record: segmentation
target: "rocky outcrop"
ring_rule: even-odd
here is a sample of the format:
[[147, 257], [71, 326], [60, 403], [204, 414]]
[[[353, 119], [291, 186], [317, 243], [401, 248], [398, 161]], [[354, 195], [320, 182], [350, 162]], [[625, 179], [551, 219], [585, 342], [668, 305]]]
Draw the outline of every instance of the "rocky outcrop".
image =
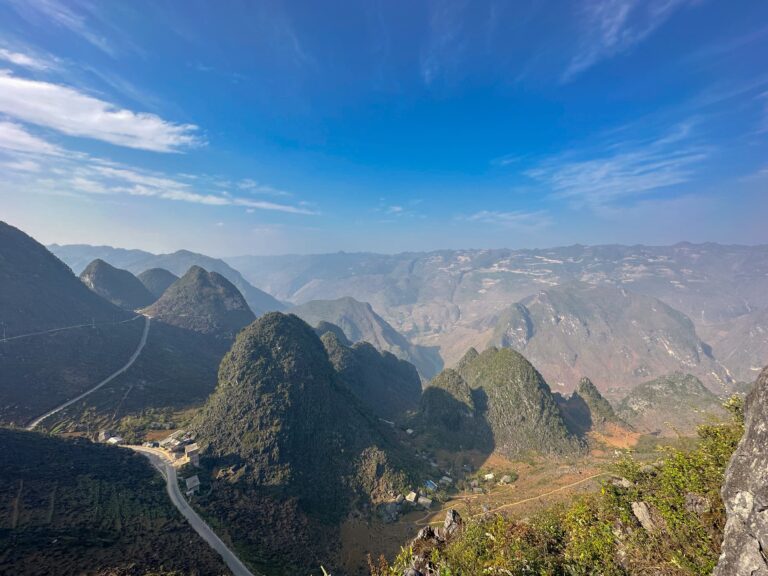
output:
[[413, 554], [411, 565], [404, 571], [403, 576], [438, 576], [440, 572], [431, 560], [433, 550], [443, 548], [462, 532], [464, 525], [460, 515], [455, 509], [449, 509], [446, 514], [443, 526], [435, 529], [428, 525], [422, 528], [410, 544]]
[[768, 366], [760, 375], [754, 388], [747, 398], [745, 410], [745, 432], [727, 468], [722, 495], [726, 507], [727, 519], [721, 556], [713, 576], [768, 576]]

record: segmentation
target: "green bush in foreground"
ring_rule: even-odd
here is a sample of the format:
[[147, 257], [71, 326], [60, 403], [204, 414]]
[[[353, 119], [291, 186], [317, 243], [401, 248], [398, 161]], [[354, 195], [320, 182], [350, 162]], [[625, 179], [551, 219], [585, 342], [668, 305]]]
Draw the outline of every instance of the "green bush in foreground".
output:
[[[725, 406], [733, 416], [732, 421], [701, 426], [698, 431], [699, 441], [695, 448], [685, 451], [668, 447], [661, 449], [661, 459], [652, 466], [628, 457], [615, 464], [615, 479], [605, 483], [599, 493], [580, 497], [567, 506], [555, 506], [524, 520], [512, 520], [499, 515], [469, 523], [462, 534], [447, 544], [431, 550], [431, 558], [440, 576], [470, 576], [480, 574], [559, 576], [635, 576], [651, 574], [665, 576], [709, 575], [717, 562], [725, 520], [725, 510], [719, 494], [727, 464], [743, 432], [743, 407], [740, 399], [730, 399]], [[370, 567], [372, 576], [400, 576], [408, 566], [415, 551], [407, 547], [391, 566], [382, 561]], [[632, 509], [644, 507], [648, 513], [643, 527]]]

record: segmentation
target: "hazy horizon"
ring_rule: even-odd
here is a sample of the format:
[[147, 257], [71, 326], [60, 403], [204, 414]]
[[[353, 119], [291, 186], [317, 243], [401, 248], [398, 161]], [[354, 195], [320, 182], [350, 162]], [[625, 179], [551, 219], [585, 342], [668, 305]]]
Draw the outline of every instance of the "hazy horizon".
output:
[[587, 244], [581, 243], [528, 247], [513, 247], [509, 246], [487, 247], [479, 246], [475, 247], [441, 248], [422, 250], [408, 250], [393, 252], [362, 250], [340, 250], [324, 252], [309, 252], [303, 253], [291, 252], [267, 254], [249, 253], [216, 254], [211, 252], [197, 251], [182, 247], [164, 252], [140, 249], [134, 246], [121, 246], [106, 244], [70, 243], [65, 244], [56, 242], [46, 243], [45, 247], [54, 247], [79, 246], [131, 251], [138, 250], [157, 255], [171, 254], [181, 251], [193, 252], [226, 260], [247, 257], [286, 257], [319, 256], [339, 254], [356, 255], [368, 254], [386, 256], [394, 256], [411, 253], [431, 253], [445, 251], [492, 251], [496, 250], [523, 251], [551, 251], [576, 247], [593, 248], [614, 246], [632, 248], [638, 247], [647, 248], [661, 248], [687, 244], [694, 246], [711, 245], [740, 248], [756, 248], [768, 246], [768, 243], [743, 244], [739, 243], [724, 243], [708, 241], [696, 242], [683, 240], [670, 244], [655, 244], [643, 243], [627, 244], [621, 243]]
[[524, 248], [574, 244], [673, 244], [679, 241], [755, 244], [768, 242], [763, 216], [768, 210], [768, 69], [762, 55], [768, 50], [768, 3], [665, 0], [574, 3], [564, 10], [551, 1], [510, 5], [493, 0], [371, 4], [336, 2], [315, 7], [285, 2], [246, 4], [221, 10], [202, 3], [176, 10], [173, 5], [142, 1], [129, 3], [0, 0], [0, 210], [3, 218], [47, 243], [114, 244], [165, 253], [181, 247], [212, 254], [319, 253], [356, 250], [390, 253], [479, 246]]

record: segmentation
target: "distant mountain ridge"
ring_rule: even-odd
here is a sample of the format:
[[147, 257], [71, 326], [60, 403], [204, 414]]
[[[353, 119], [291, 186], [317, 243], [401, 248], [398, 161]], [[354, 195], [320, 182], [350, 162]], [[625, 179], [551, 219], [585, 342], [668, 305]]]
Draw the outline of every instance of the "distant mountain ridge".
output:
[[[490, 320], [507, 307], [546, 288], [574, 282], [624, 287], [635, 293], [659, 299], [691, 318], [701, 339], [712, 346], [714, 356], [724, 364], [736, 380], [752, 381], [768, 357], [768, 318], [760, 312], [768, 309], [768, 245], [735, 246], [712, 243], [694, 244], [684, 242], [669, 246], [578, 245], [543, 249], [498, 249], [444, 250], [395, 254], [349, 253], [273, 256], [245, 256], [225, 259], [252, 282], [281, 299], [297, 304], [316, 299], [334, 299], [345, 295], [370, 303], [392, 326], [414, 343], [438, 347], [447, 366], [455, 363], [469, 346], [485, 346]], [[734, 343], [750, 340], [749, 355], [740, 355]], [[585, 371], [601, 386], [600, 374]]]
[[210, 271], [219, 273], [235, 285], [245, 298], [254, 314], [260, 315], [266, 312], [284, 310], [285, 305], [267, 293], [255, 287], [245, 280], [240, 273], [221, 260], [185, 250], [180, 250], [173, 253], [156, 255], [142, 250], [129, 250], [103, 246], [77, 245], [61, 245], [53, 244], [48, 248], [74, 270], [82, 269], [90, 261], [99, 258], [116, 267], [138, 274], [153, 268], [163, 268], [178, 276], [185, 274], [191, 266], [196, 265]]
[[582, 374], [593, 374], [603, 389], [615, 398], [633, 386], [656, 376], [682, 370], [698, 374], [714, 389], [725, 390], [732, 382], [730, 375], [714, 358], [710, 348], [698, 337], [693, 323], [688, 317], [655, 298], [635, 293], [627, 289], [606, 285], [597, 286], [584, 283], [571, 283], [543, 290], [511, 306], [498, 316], [490, 344], [511, 347], [523, 353], [544, 374], [548, 381], [565, 389], [572, 388]]

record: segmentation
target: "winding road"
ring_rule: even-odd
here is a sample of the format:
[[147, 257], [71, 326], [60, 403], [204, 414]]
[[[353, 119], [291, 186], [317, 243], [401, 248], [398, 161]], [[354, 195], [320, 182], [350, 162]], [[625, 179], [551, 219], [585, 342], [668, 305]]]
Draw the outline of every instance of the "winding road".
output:
[[172, 502], [185, 518], [193, 529], [215, 550], [219, 553], [226, 564], [235, 576], [257, 576], [250, 571], [192, 508], [179, 490], [176, 471], [171, 462], [163, 451], [158, 449], [140, 446], [124, 446], [147, 457], [150, 461], [166, 480], [168, 494]]
[[[168, 494], [173, 504], [185, 518], [193, 529], [215, 550], [219, 553], [226, 564], [235, 576], [258, 576], [249, 571], [237, 557], [191, 507], [179, 490], [175, 469], [165, 453], [161, 450], [140, 446], [126, 446], [126, 447], [147, 457], [153, 465], [166, 480]], [[144, 316], [145, 323], [141, 338], [137, 347], [125, 365], [88, 390], [36, 418], [27, 426], [27, 430], [34, 430], [42, 421], [81, 400], [104, 386], [129, 369], [139, 357], [145, 346], [148, 338], [151, 322], [150, 317]], [[80, 326], [72, 326], [28, 335], [24, 335], [19, 337], [55, 332]]]
[[151, 321], [149, 317], [145, 316], [145, 326], [139, 343], [135, 351], [126, 364], [90, 389], [74, 398], [64, 403], [36, 418], [25, 428], [28, 430], [33, 430], [44, 420], [50, 416], [58, 412], [81, 400], [92, 393], [96, 391], [129, 369], [134, 363], [141, 353], [147, 341]]

